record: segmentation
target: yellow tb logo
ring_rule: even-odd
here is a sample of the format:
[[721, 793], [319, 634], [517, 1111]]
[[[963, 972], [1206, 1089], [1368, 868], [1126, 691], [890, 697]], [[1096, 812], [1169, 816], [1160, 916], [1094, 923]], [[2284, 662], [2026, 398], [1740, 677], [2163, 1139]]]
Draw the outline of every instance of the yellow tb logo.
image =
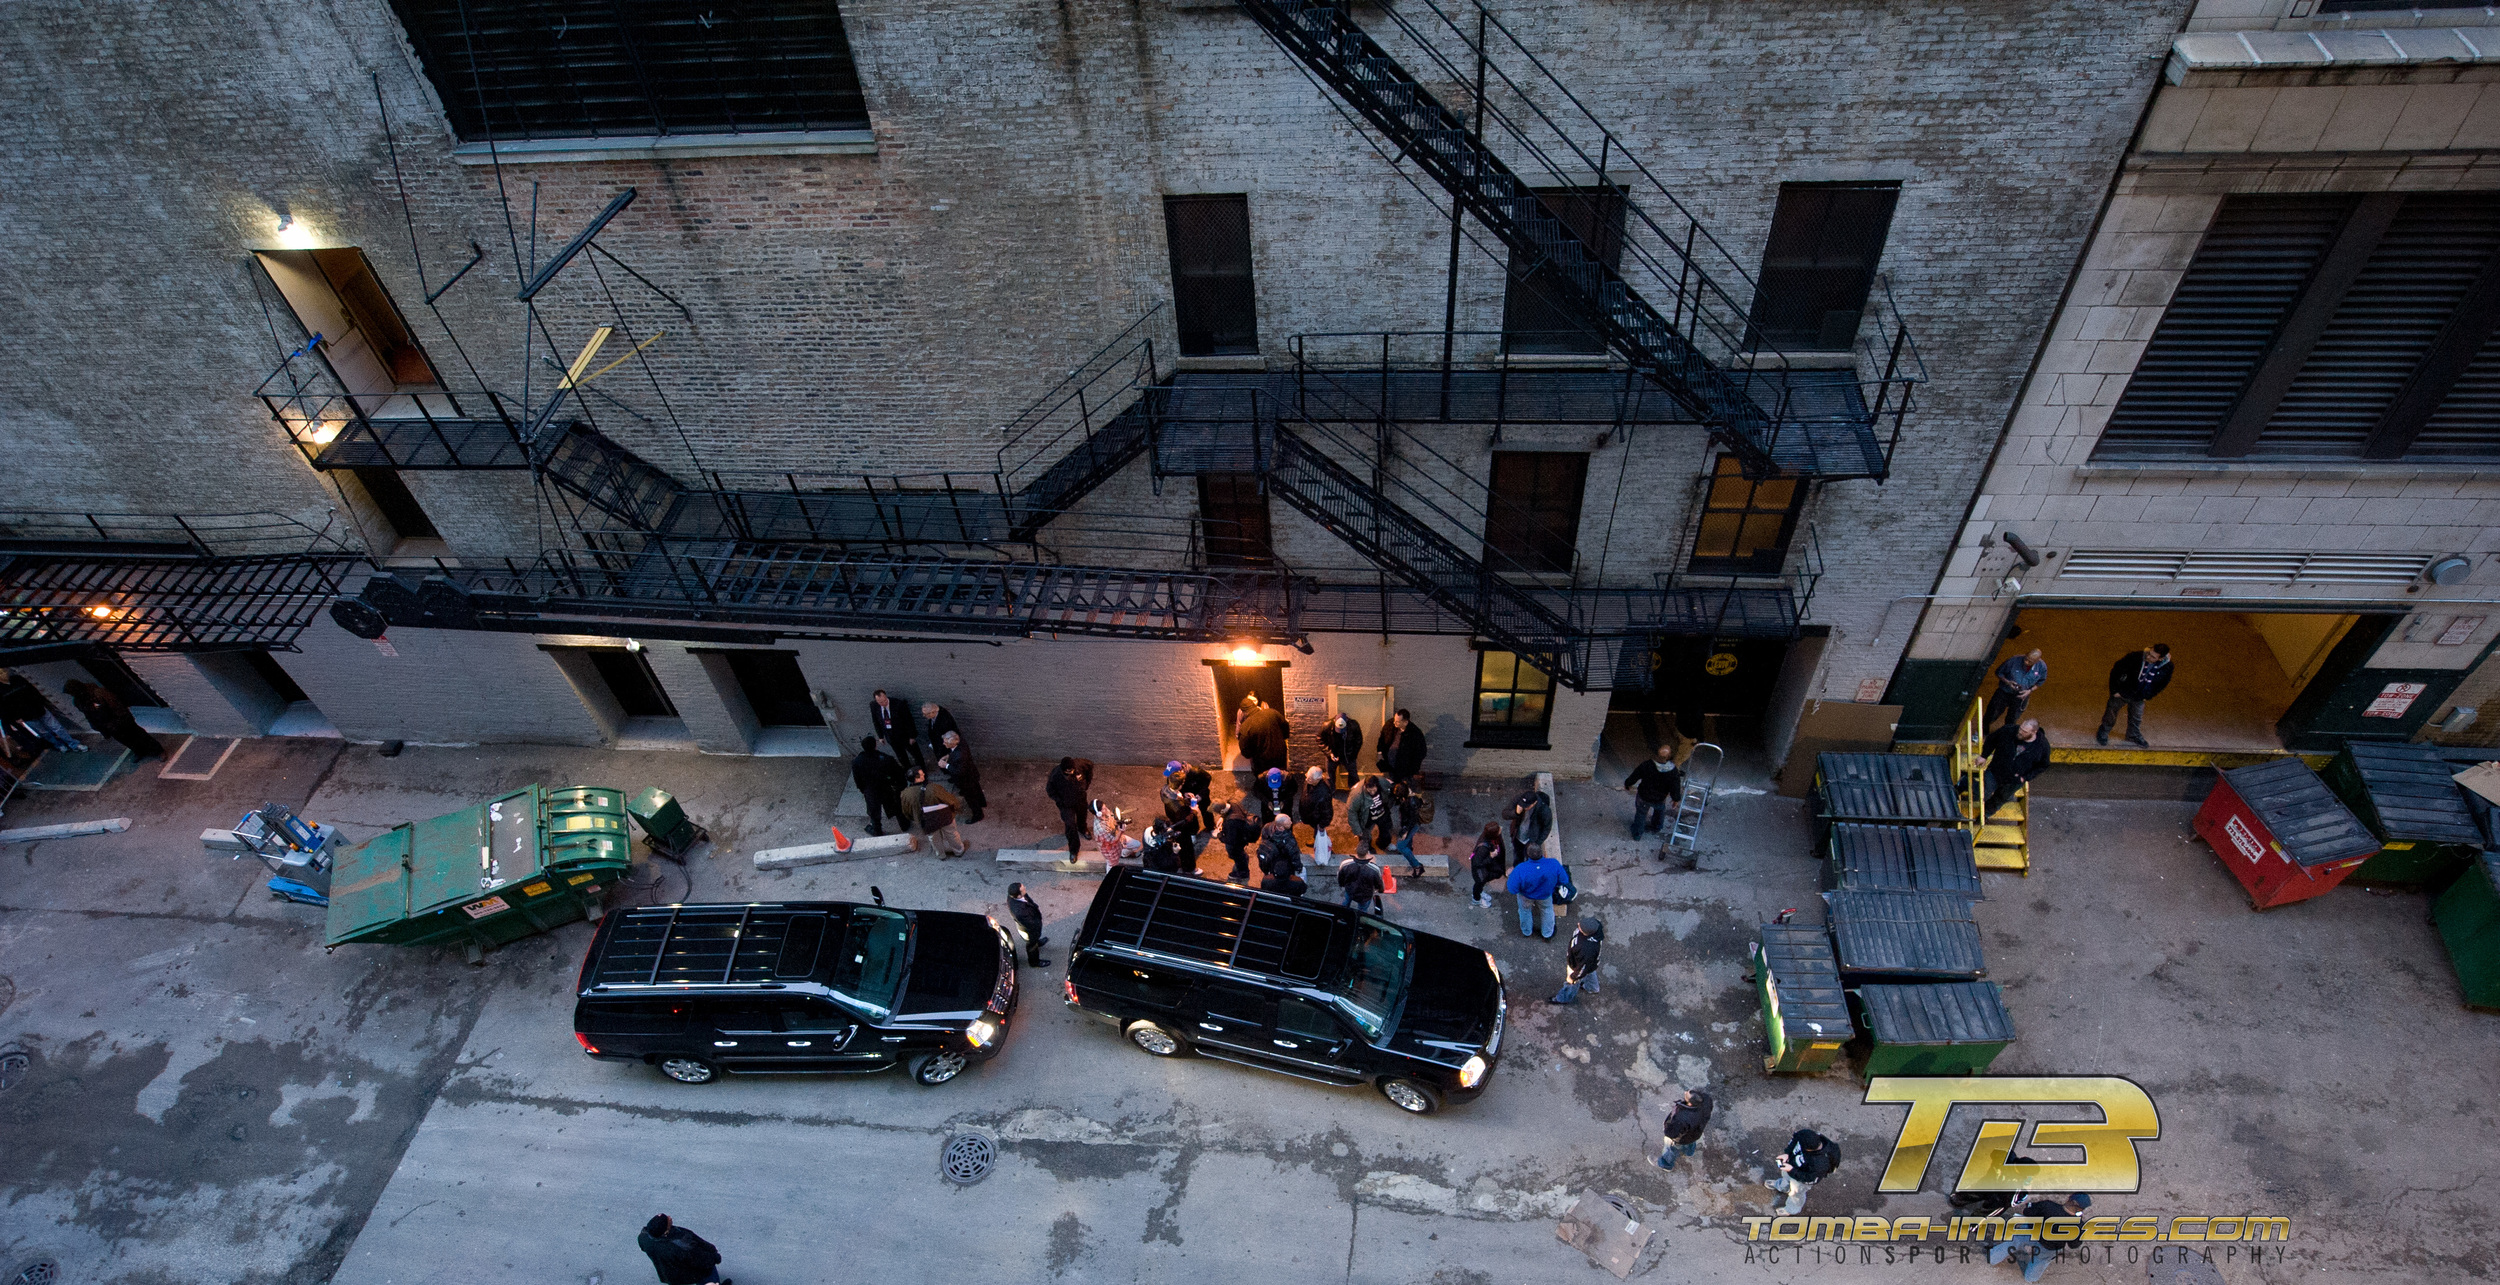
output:
[[2131, 1081], [2117, 1077], [1929, 1077], [1881, 1076], [1870, 1079], [1865, 1103], [1907, 1103], [1910, 1107], [1878, 1191], [1907, 1193], [1919, 1190], [1952, 1106], [1959, 1104], [2093, 1104], [2103, 1112], [2103, 1121], [2039, 1122], [2032, 1131], [2034, 1145], [2080, 1147], [2085, 1158], [2069, 1162], [2012, 1162], [2007, 1158], [2023, 1124], [2021, 1120], [1984, 1120], [1958, 1180], [1950, 1190], [2001, 1192], [2037, 1187], [2062, 1191], [2135, 1192], [2141, 1180], [2135, 1140], [2160, 1137], [2159, 1113], [2147, 1093]]

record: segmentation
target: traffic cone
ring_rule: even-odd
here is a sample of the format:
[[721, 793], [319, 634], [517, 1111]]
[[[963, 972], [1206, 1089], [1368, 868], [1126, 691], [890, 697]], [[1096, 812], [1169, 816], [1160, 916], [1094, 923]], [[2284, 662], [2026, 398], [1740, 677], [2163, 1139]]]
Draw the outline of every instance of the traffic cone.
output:
[[853, 847], [853, 841], [836, 825], [829, 827], [831, 831], [835, 850], [840, 853], [849, 853]]

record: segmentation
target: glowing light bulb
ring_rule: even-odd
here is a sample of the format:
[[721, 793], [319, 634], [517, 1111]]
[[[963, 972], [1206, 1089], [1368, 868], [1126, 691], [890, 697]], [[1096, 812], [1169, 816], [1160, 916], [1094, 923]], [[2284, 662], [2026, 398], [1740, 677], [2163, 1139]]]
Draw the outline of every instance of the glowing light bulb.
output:
[[1257, 648], [1246, 645], [1233, 648], [1229, 656], [1229, 663], [1235, 666], [1252, 667], [1264, 665], [1264, 657]]

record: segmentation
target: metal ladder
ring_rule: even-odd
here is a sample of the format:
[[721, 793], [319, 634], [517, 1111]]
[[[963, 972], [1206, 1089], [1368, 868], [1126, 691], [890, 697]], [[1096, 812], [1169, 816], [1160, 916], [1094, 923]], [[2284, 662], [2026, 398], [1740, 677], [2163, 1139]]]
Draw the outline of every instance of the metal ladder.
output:
[[[1712, 742], [1698, 742], [1687, 762], [1683, 792], [1665, 842], [1665, 851], [1697, 852], [1698, 839], [1709, 800], [1715, 791], [1724, 760], [1723, 749]], [[1699, 753], [1707, 749], [1713, 756], [1710, 777], [1706, 784], [1699, 780], [1696, 768]]]

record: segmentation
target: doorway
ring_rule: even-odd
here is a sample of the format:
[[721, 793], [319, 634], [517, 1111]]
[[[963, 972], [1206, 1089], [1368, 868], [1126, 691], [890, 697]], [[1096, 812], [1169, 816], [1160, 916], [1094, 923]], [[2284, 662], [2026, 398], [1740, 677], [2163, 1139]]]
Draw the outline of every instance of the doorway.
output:
[[78, 663], [94, 682], [109, 692], [126, 707], [133, 709], [165, 707], [165, 702], [118, 656], [108, 652], [81, 658]]
[[581, 649], [626, 718], [675, 719], [679, 712], [662, 687], [645, 654], [637, 649], [600, 647]]
[[1743, 639], [1669, 636], [1659, 638], [1649, 655], [1650, 683], [1648, 690], [1616, 689], [1609, 697], [1609, 736], [1619, 727], [1637, 729], [1636, 741], [1653, 746], [1663, 740], [1668, 723], [1686, 738], [1713, 742], [1728, 748], [1763, 748], [1766, 716], [1790, 643], [1784, 639]]
[[823, 728], [826, 722], [814, 702], [794, 651], [733, 650], [720, 653], [761, 727]]
[[1395, 689], [1391, 687], [1347, 687], [1331, 686], [1330, 691], [1330, 718], [1341, 712], [1358, 725], [1363, 734], [1364, 743], [1356, 755], [1354, 767], [1358, 775], [1376, 770], [1373, 755], [1380, 728], [1388, 722], [1395, 708]]
[[1235, 732], [1243, 697], [1256, 695], [1261, 703], [1281, 712], [1285, 710], [1282, 682], [1284, 664], [1236, 665], [1227, 660], [1208, 661], [1213, 675], [1219, 731], [1223, 758], [1229, 770], [1246, 771], [1249, 764], [1238, 755]]

